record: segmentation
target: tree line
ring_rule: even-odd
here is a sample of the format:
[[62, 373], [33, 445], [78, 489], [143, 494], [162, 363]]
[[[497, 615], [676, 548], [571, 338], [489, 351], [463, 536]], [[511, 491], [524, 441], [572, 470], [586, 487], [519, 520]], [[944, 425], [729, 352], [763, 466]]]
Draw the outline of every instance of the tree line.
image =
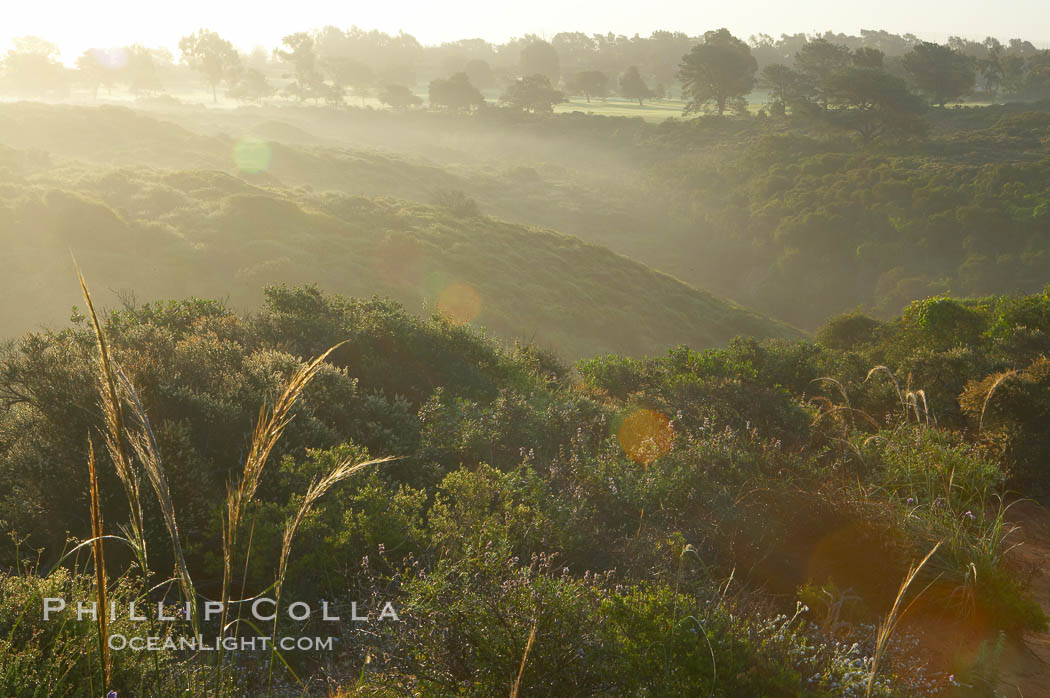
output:
[[559, 33], [549, 42], [531, 34], [498, 46], [475, 38], [425, 48], [413, 36], [328, 26], [316, 31], [288, 34], [272, 52], [260, 47], [245, 55], [217, 33], [204, 29], [180, 39], [178, 59], [167, 51], [136, 46], [86, 50], [72, 71], [58, 62], [59, 47], [35, 36], [16, 39], [1, 64], [8, 91], [49, 97], [66, 96], [72, 83], [87, 87], [96, 98], [100, 89], [122, 85], [136, 96], [160, 92], [167, 81], [187, 81], [191, 70], [217, 101], [222, 87], [229, 98], [253, 103], [274, 97], [339, 104], [350, 98], [374, 98], [399, 110], [423, 105], [419, 88], [425, 86], [431, 107], [465, 111], [485, 105], [485, 93], [500, 90], [499, 102], [526, 111], [547, 111], [567, 98], [604, 99], [614, 92], [638, 103], [677, 95], [686, 102], [685, 113], [742, 111], [755, 88], [767, 91], [770, 114], [800, 113], [828, 119], [870, 140], [890, 132], [915, 132], [923, 105], [913, 94], [938, 107], [968, 97], [983, 99], [1036, 99], [1050, 96], [1050, 52], [1021, 39], [972, 41], [953, 36], [946, 45], [922, 41], [914, 36], [862, 30], [860, 37], [840, 34], [753, 36], [746, 42], [722, 28], [695, 38], [676, 32], [656, 32], [648, 38]]

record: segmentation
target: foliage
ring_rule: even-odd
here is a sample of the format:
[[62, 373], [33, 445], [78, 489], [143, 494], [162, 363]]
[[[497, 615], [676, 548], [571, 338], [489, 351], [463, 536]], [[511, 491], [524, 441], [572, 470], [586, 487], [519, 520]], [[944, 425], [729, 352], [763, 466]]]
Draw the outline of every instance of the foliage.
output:
[[212, 90], [213, 101], [217, 101], [217, 87], [222, 81], [234, 85], [241, 69], [240, 58], [230, 42], [221, 38], [217, 33], [201, 29], [196, 33], [182, 37], [179, 42], [179, 48], [184, 62], [202, 75]]
[[608, 76], [604, 73], [592, 70], [579, 72], [566, 82], [566, 90], [569, 95], [583, 95], [589, 104], [592, 97], [604, 99], [608, 93]]
[[699, 112], [711, 103], [720, 117], [729, 105], [739, 108], [746, 104], [745, 97], [754, 86], [757, 63], [747, 45], [724, 29], [705, 33], [703, 43], [696, 45], [682, 60], [679, 72], [683, 85], [683, 93], [689, 100], [683, 113]]
[[395, 109], [404, 109], [421, 105], [424, 101], [410, 90], [410, 89], [402, 85], [385, 85], [378, 95], [378, 99], [383, 103], [388, 105]]
[[631, 66], [620, 78], [619, 82], [621, 95], [626, 98], [638, 100], [640, 106], [644, 104], [644, 100], [654, 96], [654, 92], [650, 89], [641, 76], [638, 70], [637, 66]]
[[484, 97], [471, 83], [466, 73], [457, 73], [446, 79], [436, 79], [429, 84], [429, 101], [432, 106], [445, 108], [453, 111], [474, 109], [485, 104]]
[[922, 42], [914, 47], [902, 60], [902, 64], [918, 88], [929, 95], [931, 103], [943, 107], [946, 102], [956, 100], [973, 89], [975, 82], [975, 72], [974, 63], [969, 57], [959, 54], [950, 47], [929, 42]]
[[538, 73], [522, 77], [509, 86], [500, 98], [501, 102], [506, 104], [513, 108], [536, 113], [544, 112], [548, 113], [552, 111], [555, 104], [565, 101], [563, 93], [553, 88], [549, 78], [545, 75]]
[[[536, 348], [506, 349], [464, 327], [413, 318], [392, 304], [326, 297], [315, 289], [277, 287], [260, 313], [242, 318], [215, 302], [197, 300], [140, 306], [109, 314], [102, 327], [114, 358], [140, 395], [166, 468], [192, 578], [215, 579], [225, 567], [243, 569], [248, 589], [261, 588], [280, 569], [282, 599], [311, 599], [340, 588], [336, 602], [395, 600], [401, 621], [348, 632], [337, 660], [289, 658], [298, 673], [323, 660], [335, 680], [363, 691], [403, 688], [490, 696], [518, 681], [523, 689], [628, 695], [758, 694], [863, 695], [870, 680], [875, 695], [934, 694], [949, 679], [925, 672], [921, 637], [907, 653], [869, 629], [896, 600], [890, 595], [913, 560], [936, 548], [914, 587], [935, 582], [912, 613], [989, 619], [991, 629], [1040, 629], [1047, 621], [1020, 584], [1008, 557], [1009, 532], [1002, 500], [1009, 476], [979, 443], [935, 425], [933, 389], [895, 383], [898, 369], [925, 381], [932, 357], [982, 351], [973, 371], [995, 363], [1010, 335], [1027, 335], [1048, 317], [1045, 298], [997, 299], [975, 304], [936, 298], [914, 306], [895, 323], [878, 323], [854, 314], [820, 335], [827, 345], [738, 339], [718, 351], [677, 348], [656, 359], [603, 356], [578, 363], [578, 379]], [[95, 402], [93, 333], [76, 318], [71, 328], [29, 335], [5, 354], [0, 385], [0, 477], [8, 494], [0, 504], [4, 533], [32, 532], [22, 543], [52, 554], [72, 535], [85, 536], [84, 434], [104, 421]], [[316, 372], [273, 454], [276, 464], [251, 495], [251, 555], [219, 559], [215, 522], [228, 507], [221, 488], [243, 447], [230, 437], [262, 401], [305, 370], [300, 359], [345, 338]], [[327, 474], [378, 451], [398, 455], [324, 499], [310, 495]], [[142, 501], [151, 565], [168, 566], [161, 503]], [[102, 507], [111, 523], [128, 515], [108, 454], [100, 455]], [[175, 683], [196, 681], [198, 658], [158, 656]], [[71, 654], [62, 638], [40, 635], [38, 647], [60, 660]], [[251, 692], [259, 666], [244, 656], [242, 673], [227, 678]], [[835, 588], [858, 599], [848, 614], [831, 615]], [[793, 600], [799, 588], [817, 606], [812, 613]], [[987, 416], [989, 428], [1011, 418], [1007, 410]], [[654, 448], [642, 458], [632, 444], [641, 437]], [[955, 363], [953, 381], [966, 384], [965, 363]], [[128, 681], [149, 667], [119, 666]], [[117, 585], [115, 599], [142, 594]], [[893, 366], [869, 370], [876, 357]], [[291, 555], [287, 529], [299, 537]], [[107, 550], [108, 565], [123, 558]]]

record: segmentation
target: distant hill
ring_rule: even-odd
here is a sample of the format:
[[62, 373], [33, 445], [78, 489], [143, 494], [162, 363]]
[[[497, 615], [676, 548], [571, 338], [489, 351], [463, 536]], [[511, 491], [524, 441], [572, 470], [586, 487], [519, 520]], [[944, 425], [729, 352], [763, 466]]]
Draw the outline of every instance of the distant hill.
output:
[[603, 352], [651, 355], [681, 342], [697, 348], [722, 344], [735, 335], [793, 337], [797, 331], [604, 249], [555, 232], [502, 222], [471, 211], [471, 201], [451, 193], [437, 205], [277, 187], [260, 175], [258, 184], [215, 170], [177, 170], [137, 167], [87, 167], [9, 148], [0, 153], [0, 242], [5, 252], [0, 288], [6, 300], [0, 313], [0, 334], [7, 336], [68, 317], [69, 306], [79, 301], [70, 258], [71, 250], [97, 289], [112, 289], [127, 302], [188, 295], [225, 298], [241, 308], [257, 307], [266, 284], [317, 284], [324, 289], [353, 296], [390, 296], [414, 311], [439, 311], [483, 327], [506, 339], [532, 341], [572, 358]]

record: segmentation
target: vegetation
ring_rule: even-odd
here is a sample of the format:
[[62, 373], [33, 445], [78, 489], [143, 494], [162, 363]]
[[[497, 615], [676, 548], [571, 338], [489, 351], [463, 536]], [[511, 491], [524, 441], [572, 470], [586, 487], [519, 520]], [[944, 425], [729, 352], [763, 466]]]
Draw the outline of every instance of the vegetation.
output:
[[726, 29], [706, 33], [702, 44], [696, 45], [684, 58], [679, 70], [683, 85], [683, 92], [690, 100], [685, 109], [686, 113], [701, 111], [708, 103], [713, 104], [716, 113], [721, 116], [729, 105], [741, 111], [746, 104], [745, 97], [753, 88], [757, 63], [746, 44], [730, 34]]
[[[415, 167], [374, 153], [349, 154], [278, 146], [250, 140], [234, 144], [172, 132], [171, 157], [193, 159], [198, 149], [210, 157], [221, 152], [238, 176], [201, 169], [160, 171], [137, 167], [86, 169], [26, 161], [14, 154], [0, 198], [7, 213], [0, 225], [10, 260], [19, 260], [7, 277], [2, 325], [9, 334], [21, 333], [49, 315], [53, 322], [67, 316], [71, 283], [49, 284], [47, 278], [62, 279], [72, 248], [86, 271], [109, 279], [109, 286], [125, 297], [124, 288], [144, 299], [164, 298], [190, 289], [250, 308], [259, 302], [260, 286], [270, 282], [313, 283], [348, 294], [393, 296], [415, 311], [431, 308], [462, 322], [473, 322], [511, 340], [534, 341], [573, 359], [598, 352], [652, 353], [680, 341], [703, 347], [720, 345], [736, 334], [794, 337], [799, 332], [600, 248], [552, 232], [505, 223], [479, 214], [478, 206], [458, 191], [455, 183], [418, 168], [415, 188], [401, 193], [437, 202], [437, 206], [333, 192], [317, 192], [281, 187], [265, 173], [266, 159], [274, 163], [269, 172], [280, 177], [283, 166], [312, 178], [341, 177], [351, 192], [385, 168], [389, 182]], [[114, 114], [159, 143], [164, 127], [129, 114]], [[7, 112], [17, 119], [33, 119], [39, 107], [24, 106]], [[88, 115], [88, 122], [109, 130], [119, 123]], [[58, 134], [40, 121], [35, 128]]]
[[[607, 355], [578, 363], [578, 377], [534, 347], [506, 349], [442, 318], [415, 320], [393, 304], [327, 297], [312, 289], [271, 288], [261, 313], [240, 317], [216, 302], [195, 300], [138, 306], [107, 315], [99, 329], [120, 386], [98, 398], [96, 332], [82, 316], [66, 329], [26, 335], [3, 358], [0, 473], [5, 483], [0, 519], [20, 545], [6, 550], [5, 603], [31, 625], [43, 594], [92, 592], [92, 577], [59, 569], [41, 578], [17, 573], [30, 549], [40, 572], [51, 569], [68, 535], [89, 537], [86, 433], [116, 429], [114, 405], [124, 404], [123, 424], [145, 424], [153, 445], [125, 457], [113, 435], [97, 466], [103, 531], [130, 517], [155, 570], [183, 564], [198, 593], [215, 598], [242, 569], [249, 595], [262, 592], [276, 571], [287, 602], [352, 590], [344, 600], [396, 600], [402, 623], [372, 622], [370, 633], [344, 636], [337, 659], [303, 653], [277, 663], [280, 683], [325, 666], [331, 682], [360, 691], [411, 686], [426, 691], [492, 694], [512, 682], [527, 639], [533, 637], [520, 685], [536, 691], [571, 678], [576, 693], [691, 694], [700, 686], [727, 695], [776, 691], [822, 695], [890, 695], [932, 692], [951, 683], [918, 622], [893, 628], [906, 603], [912, 620], [950, 612], [959, 637], [1045, 626], [1045, 618], [1015, 580], [1001, 496], [1010, 484], [1045, 488], [1045, 452], [1033, 449], [1042, 421], [1024, 410], [1027, 379], [1000, 379], [990, 400], [983, 376], [1050, 349], [1050, 295], [965, 302], [936, 299], [917, 304], [891, 325], [854, 315], [829, 323], [817, 344], [735, 340], [725, 349], [697, 353], [682, 347], [647, 361]], [[213, 656], [168, 652], [154, 664], [117, 652], [110, 687], [217, 681]], [[69, 620], [36, 636], [35, 646], [85, 681], [99, 665], [90, 622]], [[162, 461], [166, 474], [160, 498], [123, 496], [122, 479]], [[270, 400], [250, 444], [243, 476], [229, 479], [243, 445], [226, 437]], [[266, 677], [250, 656], [232, 661], [224, 680], [249, 691]], [[352, 476], [341, 497], [319, 497], [372, 452], [400, 457]], [[3, 662], [6, 691], [17, 694], [45, 678]], [[106, 590], [114, 598], [143, 597], [131, 569]], [[911, 592], [892, 590], [928, 551]], [[295, 359], [320, 353], [345, 337], [322, 364]], [[123, 550], [106, 547], [107, 566], [120, 570]], [[301, 391], [295, 417], [280, 434], [265, 424], [282, 424]], [[189, 587], [177, 584], [163, 600], [177, 606]], [[874, 623], [892, 608], [890, 630], [875, 634]], [[223, 529], [253, 531], [251, 540], [219, 536]], [[73, 684], [55, 683], [55, 694], [79, 694]], [[224, 498], [224, 480], [240, 486]], [[973, 619], [993, 618], [992, 631]]]
[[[0, 541], [0, 695], [23, 696], [171, 695], [985, 696], [1043, 690], [1050, 668], [1017, 670], [1025, 639], [1050, 633], [1042, 565], [1050, 558], [1050, 518], [1031, 502], [1050, 498], [1050, 285], [1048, 53], [1022, 40], [932, 43], [884, 32], [737, 38], [726, 29], [629, 37], [576, 34], [423, 46], [410, 35], [326, 27], [284, 35], [280, 46], [244, 53], [205, 28], [181, 40], [181, 60], [141, 46], [88, 50], [68, 69], [52, 43], [18, 39], [0, 66], [4, 94], [72, 102], [0, 104], [0, 244], [4, 251], [0, 345]], [[156, 652], [114, 646], [113, 638], [155, 643]], [[114, 611], [83, 613], [80, 601]]]

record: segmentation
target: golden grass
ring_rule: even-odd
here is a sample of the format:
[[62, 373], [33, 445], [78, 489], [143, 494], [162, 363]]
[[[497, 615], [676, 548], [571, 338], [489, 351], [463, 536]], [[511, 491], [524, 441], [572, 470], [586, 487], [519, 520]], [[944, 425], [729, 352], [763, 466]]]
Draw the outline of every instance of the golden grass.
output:
[[1010, 370], [1000, 374], [990, 387], [982, 404], [979, 422], [978, 435], [982, 434], [983, 428], [983, 422], [985, 415], [986, 409], [998, 387], [1009, 378], [1017, 375], [1017, 370]]
[[143, 530], [143, 518], [138, 477], [126, 450], [124, 436], [127, 432], [122, 403], [120, 399], [109, 347], [85, 280], [78, 267], [77, 273], [95, 333], [99, 352], [99, 387], [106, 429], [104, 437], [118, 476], [124, 487], [131, 514], [131, 534], [129, 538], [135, 547], [144, 575], [148, 570], [146, 545]]
[[[190, 620], [195, 634], [200, 632], [196, 603], [198, 596], [184, 553], [175, 510], [155, 435], [142, 402], [132, 382], [113, 360], [110, 347], [84, 278], [78, 268], [77, 273], [96, 337], [98, 349], [98, 383], [105, 426], [103, 435], [117, 474], [125, 490], [131, 514], [130, 530], [125, 530], [127, 541], [135, 551], [143, 578], [143, 595], [149, 598], [149, 574], [139, 474], [132, 456], [140, 463], [155, 494], [174, 553], [177, 579], [184, 598], [191, 608]], [[308, 385], [341, 342], [309, 362], [293, 375], [271, 409], [264, 404], [260, 409], [240, 478], [237, 483], [228, 485], [223, 524], [223, 575], [221, 595], [222, 609], [219, 633], [224, 637], [229, 629], [228, 616], [232, 585], [232, 566], [237, 556], [237, 539], [246, 509], [253, 502], [269, 457], [293, 417], [292, 411]], [[278, 603], [295, 534], [310, 510], [331, 488], [367, 467], [392, 460], [383, 458], [359, 462], [345, 459], [324, 476], [311, 483], [295, 516], [285, 524], [279, 567], [274, 586]], [[102, 546], [103, 535], [97, 472], [93, 445], [89, 444], [89, 471], [91, 492], [92, 542], [99, 599], [98, 628], [105, 685], [110, 686], [111, 661], [107, 650], [106, 575]], [[221, 688], [223, 676], [223, 654], [220, 649], [215, 661], [217, 691]]]
[[875, 678], [889, 643], [901, 619], [921, 595], [928, 589], [929, 585], [917, 594], [902, 610], [901, 606], [903, 598], [919, 573], [940, 547], [943, 540], [933, 546], [919, 564], [911, 567], [902, 582], [893, 604], [886, 618], [880, 626], [876, 638], [876, 646], [865, 695], [870, 696], [874, 686]]
[[138, 423], [138, 432], [129, 433], [129, 440], [138, 459], [142, 463], [148, 479], [156, 495], [168, 534], [172, 544], [178, 579], [185, 600], [189, 602], [191, 611], [190, 620], [195, 634], [199, 632], [199, 623], [196, 608], [197, 594], [184, 555], [173, 503], [154, 434], [147, 415], [139, 397], [131, 382], [118, 367], [116, 372], [121, 382], [125, 396]]
[[510, 698], [517, 698], [520, 690], [520, 687], [529, 654], [533, 646], [537, 634], [538, 621], [534, 621], [527, 641], [524, 650], [518, 674], [512, 686], [510, 693]]
[[103, 686], [107, 687], [111, 685], [111, 661], [108, 642], [107, 581], [102, 539], [103, 529], [99, 497], [98, 480], [93, 442], [89, 439], [89, 471], [92, 538], [92, 549], [96, 580], [96, 591], [99, 611], [96, 615], [97, 621], [100, 657], [103, 676]]
[[[246, 506], [253, 500], [258, 488], [264, 468], [270, 454], [292, 418], [292, 409], [301, 397], [305, 389], [320, 370], [328, 356], [343, 343], [334, 346], [303, 367], [293, 375], [269, 412], [265, 403], [261, 406], [240, 480], [235, 486], [231, 484], [227, 489], [225, 518], [223, 522], [223, 576], [220, 600], [222, 604], [220, 632], [224, 634], [227, 630], [228, 608], [231, 597], [232, 569], [237, 553], [238, 534]], [[221, 679], [222, 649], [219, 650], [217, 662]]]

